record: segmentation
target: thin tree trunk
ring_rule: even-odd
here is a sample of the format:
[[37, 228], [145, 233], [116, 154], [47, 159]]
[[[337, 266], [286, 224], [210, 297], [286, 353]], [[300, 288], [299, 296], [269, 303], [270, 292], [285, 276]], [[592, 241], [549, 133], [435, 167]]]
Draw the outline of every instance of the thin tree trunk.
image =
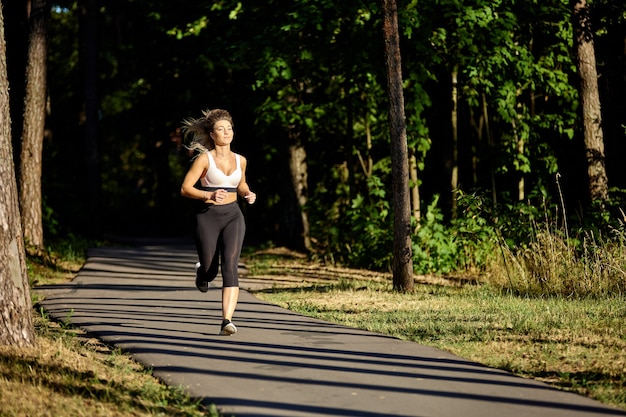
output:
[[367, 150], [366, 159], [367, 162], [363, 161], [363, 159], [359, 153], [359, 158], [363, 167], [364, 173], [367, 178], [371, 177], [373, 170], [373, 160], [371, 152], [372, 148], [372, 140], [371, 125], [369, 119], [369, 114], [366, 114], [364, 118], [364, 122], [366, 133], [366, 152]]
[[413, 272], [409, 191], [408, 176], [408, 152], [402, 83], [401, 59], [399, 41], [397, 7], [395, 0], [382, 0], [383, 20], [383, 29], [389, 102], [390, 107], [389, 112], [391, 140], [391, 158], [392, 162], [394, 223], [393, 268], [393, 288], [402, 291], [411, 291], [413, 287]]
[[295, 246], [299, 248], [303, 248], [307, 250], [311, 250], [310, 230], [306, 205], [308, 201], [308, 172], [306, 151], [300, 138], [300, 133], [291, 128], [289, 135], [289, 163], [291, 180], [296, 199], [298, 211], [300, 215], [298, 224], [302, 227], [297, 227], [301, 232], [298, 237], [298, 241]]
[[11, 126], [8, 82], [6, 60], [6, 46], [4, 34], [4, 21], [2, 9], [2, 1], [0, 0], [0, 318], [0, 345], [31, 346], [35, 344], [35, 337], [32, 316], [32, 310], [25, 256], [24, 244], [20, 219], [16, 178], [11, 139]]
[[373, 160], [371, 155], [372, 143], [372, 139], [371, 128], [368, 115], [366, 114], [364, 118], [364, 123], [366, 135], [366, 154], [365, 159], [357, 147], [356, 151], [363, 173], [367, 178], [371, 177], [373, 170]]
[[452, 96], [451, 124], [452, 136], [452, 161], [451, 180], [450, 184], [451, 188], [451, 217], [456, 220], [457, 214], [457, 203], [458, 181], [458, 113], [458, 82], [457, 78], [458, 74], [458, 65], [455, 65], [451, 74], [452, 88], [451, 94]]
[[479, 169], [480, 159], [478, 153], [481, 148], [482, 150], [483, 138], [483, 134], [484, 118], [482, 112], [478, 117], [478, 121], [476, 124], [476, 116], [474, 112], [474, 109], [470, 107], [470, 125], [474, 128], [476, 135], [476, 145], [473, 145], [471, 149], [472, 159], [472, 184], [475, 188], [478, 184], [479, 180], [479, 176], [478, 169]]
[[[517, 146], [517, 152], [521, 160], [524, 155], [525, 148], [525, 144], [524, 139], [520, 136], [518, 132], [517, 125], [513, 118], [512, 124], [512, 128], [514, 136]], [[523, 201], [525, 198], [525, 178], [522, 170], [519, 171], [518, 186], [518, 201]]]
[[574, 0], [574, 32], [577, 55], [577, 66], [580, 79], [580, 90], [584, 128], [584, 138], [586, 153], [589, 192], [591, 200], [608, 200], [608, 181], [605, 166], [605, 159], [601, 112], [593, 36], [589, 11], [586, 0]]
[[42, 215], [42, 192], [41, 185], [43, 145], [46, 110], [47, 84], [47, 31], [50, 6], [48, 0], [33, 0], [30, 16], [30, 32], [28, 54], [28, 63], [26, 73], [26, 93], [24, 107], [23, 126], [20, 165], [20, 192], [19, 196], [24, 237], [26, 243], [42, 249], [44, 243]]
[[417, 159], [414, 152], [411, 152], [409, 163], [409, 168], [411, 184], [410, 188], [411, 190], [411, 200], [412, 214], [414, 219], [416, 223], [416, 228], [419, 228], [421, 220], [421, 207], [419, 189], [418, 172], [417, 163]]
[[485, 132], [487, 139], [489, 154], [489, 169], [492, 188], [492, 201], [494, 208], [497, 204], [497, 196], [495, 176], [495, 170], [493, 167], [493, 157], [494, 143], [490, 127], [488, 115], [488, 110], [486, 96], [483, 92], [482, 97], [482, 108], [485, 130]]

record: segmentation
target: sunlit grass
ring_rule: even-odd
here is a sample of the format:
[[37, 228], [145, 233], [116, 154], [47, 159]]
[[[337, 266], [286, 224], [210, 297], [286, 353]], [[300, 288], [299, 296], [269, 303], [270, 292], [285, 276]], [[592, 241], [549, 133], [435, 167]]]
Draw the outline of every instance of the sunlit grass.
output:
[[604, 297], [616, 294], [626, 295], [626, 231], [623, 226], [619, 229], [612, 229], [609, 236], [581, 231], [574, 237], [555, 227], [542, 225], [536, 227], [528, 244], [512, 248], [502, 242], [499, 252], [502, 256], [493, 258], [493, 263], [487, 266], [483, 281], [515, 293], [536, 296], [560, 296], [570, 298], [593, 297]]

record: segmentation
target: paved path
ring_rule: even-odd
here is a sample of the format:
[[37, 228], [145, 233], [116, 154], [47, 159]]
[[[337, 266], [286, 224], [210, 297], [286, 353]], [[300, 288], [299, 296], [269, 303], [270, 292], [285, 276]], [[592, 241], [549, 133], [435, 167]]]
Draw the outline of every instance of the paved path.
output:
[[[556, 390], [544, 384], [485, 367], [440, 350], [401, 340], [305, 317], [258, 300], [246, 291], [242, 291], [235, 319], [239, 332], [233, 336], [218, 336], [221, 311], [219, 281], [207, 294], [199, 293], [194, 286], [195, 253], [189, 244], [162, 242], [127, 248], [101, 248], [90, 251], [88, 262], [71, 283], [39, 287], [36, 291], [46, 296], [42, 304], [52, 317], [74, 323], [93, 335], [130, 353], [136, 360], [153, 369], [155, 376], [173, 386], [183, 386], [193, 397], [202, 398], [205, 404], [215, 403], [226, 416], [351, 416], [368, 417], [413, 416], [417, 417], [554, 416], [626, 416], [625, 412], [613, 409], [581, 396]], [[242, 279], [242, 288], [262, 286], [266, 284]]]

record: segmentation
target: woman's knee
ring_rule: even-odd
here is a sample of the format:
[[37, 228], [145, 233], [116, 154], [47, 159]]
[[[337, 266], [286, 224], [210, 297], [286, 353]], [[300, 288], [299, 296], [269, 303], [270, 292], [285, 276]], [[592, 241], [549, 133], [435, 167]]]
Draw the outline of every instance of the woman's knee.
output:
[[222, 271], [223, 287], [237, 287], [239, 286], [238, 277], [238, 273], [236, 269], [234, 270], [229, 270], [229, 268], [224, 268], [223, 266]]

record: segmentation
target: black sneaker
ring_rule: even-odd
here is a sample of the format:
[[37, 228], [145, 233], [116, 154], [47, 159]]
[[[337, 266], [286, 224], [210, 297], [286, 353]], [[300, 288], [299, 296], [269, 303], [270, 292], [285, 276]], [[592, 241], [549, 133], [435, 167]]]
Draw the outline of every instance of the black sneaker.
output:
[[231, 335], [236, 333], [237, 329], [235, 325], [229, 320], [228, 319], [224, 319], [222, 323], [221, 328], [220, 335]]
[[196, 270], [196, 278], [195, 283], [197, 288], [200, 292], [204, 293], [208, 292], [208, 291], [210, 287], [210, 282], [205, 281], [200, 278], [199, 274], [199, 270], [201, 265], [198, 261], [195, 266]]

